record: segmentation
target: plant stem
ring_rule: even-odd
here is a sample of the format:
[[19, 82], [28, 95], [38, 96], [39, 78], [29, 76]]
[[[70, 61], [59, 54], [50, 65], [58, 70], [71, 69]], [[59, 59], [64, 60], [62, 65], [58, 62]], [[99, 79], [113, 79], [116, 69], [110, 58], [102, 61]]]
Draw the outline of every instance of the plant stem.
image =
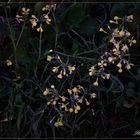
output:
[[10, 23], [8, 19], [8, 15], [7, 12], [6, 7], [4, 8], [5, 12], [6, 18], [8, 25], [8, 27], [10, 31], [10, 35], [14, 49], [14, 53], [15, 59], [14, 57], [15, 63], [16, 69], [18, 66], [16, 55], [16, 46], [13, 36], [13, 32], [11, 28]]
[[41, 57], [42, 44], [42, 32], [40, 32], [39, 45], [39, 50], [38, 59], [38, 63]]
[[57, 53], [64, 56], [75, 58], [79, 59], [83, 59], [91, 61], [96, 61], [96, 59], [92, 58], [85, 57], [75, 56], [67, 54], [61, 52], [55, 51]]

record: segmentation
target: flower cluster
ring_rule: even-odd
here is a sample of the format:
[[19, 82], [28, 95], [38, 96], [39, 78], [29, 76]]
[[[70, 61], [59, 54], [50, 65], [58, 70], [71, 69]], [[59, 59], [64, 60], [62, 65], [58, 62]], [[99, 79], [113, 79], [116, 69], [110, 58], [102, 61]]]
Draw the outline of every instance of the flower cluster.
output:
[[[118, 17], [114, 17], [114, 20], [111, 20], [107, 30], [100, 28], [100, 32], [104, 32], [105, 34], [110, 35], [106, 50], [99, 58], [97, 62], [93, 65], [92, 65], [88, 71], [89, 72], [89, 76], [93, 77], [93, 79], [95, 79], [93, 83], [93, 88], [97, 86], [99, 86], [100, 78], [105, 79], [110, 79], [111, 73], [112, 70], [118, 72], [118, 73], [122, 73], [124, 69], [125, 69], [129, 70], [133, 64], [130, 63], [128, 57], [129, 53], [129, 49], [134, 43], [135, 45], [136, 41], [129, 31], [128, 31], [122, 26], [122, 22], [132, 22], [133, 18], [133, 16], [132, 15], [122, 18]], [[43, 93], [43, 95], [48, 96], [48, 105], [59, 111], [60, 115], [61, 116], [62, 116], [63, 112], [78, 114], [81, 109], [83, 103], [87, 106], [89, 106], [92, 99], [96, 98], [96, 93], [94, 93], [86, 94], [88, 90], [86, 90], [82, 85], [78, 85], [76, 86], [71, 86], [62, 96], [54, 87], [48, 88], [46, 88]], [[47, 56], [47, 61], [52, 64], [51, 65], [51, 69], [57, 76], [57, 78], [62, 79], [66, 76], [71, 75], [76, 69], [76, 65], [66, 65], [63, 61], [63, 60], [59, 55], [54, 53], [53, 50], [50, 50]], [[55, 127], [63, 126], [63, 121], [62, 117], [57, 119], [57, 120], [54, 124]]]
[[13, 64], [11, 60], [7, 59], [6, 61], [6, 65], [9, 66], [11, 66]]
[[[46, 14], [42, 15], [43, 16], [39, 19], [34, 15], [32, 15], [30, 21], [33, 29], [34, 28], [36, 27], [37, 32], [43, 32], [43, 30], [42, 25], [44, 20], [46, 24], [50, 24], [51, 20], [48, 15], [49, 14]], [[37, 26], [38, 24], [38, 28]]]
[[22, 22], [20, 21], [25, 21], [25, 18], [26, 20], [29, 15], [29, 20], [32, 26], [32, 28], [35, 28], [37, 32], [43, 32], [43, 27], [42, 27], [44, 24], [45, 22], [47, 25], [51, 23], [51, 17], [50, 19], [49, 15], [51, 11], [51, 10], [55, 10], [56, 8], [56, 4], [52, 4], [54, 5], [46, 5], [46, 6], [42, 8], [42, 12], [46, 11], [45, 12], [45, 14], [41, 14], [43, 15], [39, 16], [39, 19], [36, 15], [32, 14], [30, 14], [30, 10], [31, 11], [29, 8], [23, 7], [21, 10], [21, 15], [18, 15], [17, 13], [16, 17], [17, 21]]
[[17, 13], [16, 18], [19, 23], [22, 21], [24, 21], [25, 18], [29, 15], [30, 11], [30, 9], [25, 7], [24, 6], [21, 10], [21, 15], [18, 15]]
[[[50, 85], [52, 86], [49, 89], [48, 87], [43, 91], [43, 95], [49, 98], [48, 99], [47, 105], [54, 109], [55, 110], [60, 112], [58, 112], [61, 117], [63, 113], [64, 112], [68, 113], [72, 113], [76, 114], [81, 110], [82, 106], [82, 104], [86, 104], [88, 107], [90, 104], [91, 99], [97, 98], [95, 93], [86, 94], [85, 96], [85, 91], [86, 91], [83, 86], [80, 85], [74, 86], [68, 89], [67, 90], [64, 95], [60, 95], [54, 85]], [[54, 126], [58, 127], [63, 125], [62, 117], [60, 118], [62, 119], [58, 118], [56, 122], [54, 122]], [[52, 122], [52, 120], [50, 121]], [[89, 96], [91, 97], [88, 97]], [[54, 121], [54, 118], [53, 120]]]
[[49, 62], [53, 62], [54, 64], [54, 66], [52, 68], [52, 72], [56, 74], [57, 74], [57, 78], [62, 79], [63, 77], [71, 75], [76, 69], [75, 65], [68, 65], [64, 63], [59, 55], [53, 54], [51, 53], [54, 51], [50, 50], [48, 55], [47, 56], [47, 61]]
[[[128, 56], [129, 54], [129, 48], [133, 46], [136, 42], [136, 41], [129, 31], [125, 29], [124, 22], [133, 22], [133, 15], [122, 18], [115, 16], [114, 19], [109, 21], [110, 24], [107, 27], [107, 29], [100, 28], [99, 31], [105, 33], [109, 38], [107, 44], [107, 48], [105, 48], [105, 52], [100, 56], [96, 63], [87, 70], [90, 77], [94, 79], [92, 86], [89, 91], [88, 87], [82, 85], [78, 83], [74, 84], [75, 83], [70, 83], [70, 87], [66, 87], [62, 93], [60, 93], [59, 88], [53, 85], [49, 86], [46, 86], [42, 92], [42, 94], [47, 101], [47, 106], [51, 108], [54, 112], [52, 113], [54, 116], [49, 123], [53, 123], [55, 127], [60, 127], [64, 125], [63, 114], [68, 113], [78, 114], [82, 109], [83, 105], [90, 106], [93, 99], [96, 98], [96, 94], [97, 94], [95, 90], [99, 84], [101, 79], [106, 79], [106, 80], [110, 79], [112, 70], [119, 73], [122, 73], [124, 69], [130, 70], [132, 65], [134, 64], [130, 63]], [[63, 53], [59, 53], [52, 50], [49, 50], [45, 59], [46, 59], [49, 69], [53, 73], [52, 76], [56, 75], [58, 81], [59, 81], [66, 77], [70, 77], [74, 73], [79, 72], [76, 61], [70, 64], [68, 60], [66, 63], [63, 57]], [[48, 25], [52, 22], [49, 16], [51, 10], [55, 10], [56, 5], [47, 5], [41, 9], [43, 12], [46, 11], [46, 14], [41, 15], [39, 18], [35, 15], [30, 14], [30, 22], [33, 28], [35, 28], [37, 32], [43, 32], [43, 27], [44, 23]], [[27, 8], [22, 8], [21, 15], [17, 15], [16, 18], [20, 21], [24, 21], [25, 17], [29, 16], [31, 10]], [[7, 66], [12, 65], [12, 62], [9, 60], [7, 60]], [[94, 90], [95, 92], [90, 92]]]
[[109, 79], [110, 77], [109, 68], [114, 67], [115, 67], [115, 71], [116, 70], [120, 73], [122, 73], [124, 69], [125, 69], [129, 70], [133, 64], [128, 61], [130, 60], [126, 57], [129, 55], [129, 49], [134, 43], [135, 45], [136, 41], [129, 31], [126, 30], [122, 24], [123, 23], [128, 22], [132, 22], [133, 20], [133, 15], [131, 15], [123, 18], [121, 18], [116, 16], [115, 15], [114, 20], [110, 20], [110, 25], [109, 25], [107, 30], [105, 30], [102, 28], [100, 28], [99, 32], [104, 32], [105, 34], [110, 35], [109, 38], [109, 47], [106, 52], [103, 53], [98, 60], [97, 64], [96, 64], [89, 69], [89, 75], [92, 76], [97, 76], [97, 79], [93, 84], [97, 86], [98, 84], [98, 77], [100, 77], [104, 79]]
[[63, 126], [63, 123], [62, 118], [58, 118], [56, 122], [54, 124], [55, 127], [59, 127]]

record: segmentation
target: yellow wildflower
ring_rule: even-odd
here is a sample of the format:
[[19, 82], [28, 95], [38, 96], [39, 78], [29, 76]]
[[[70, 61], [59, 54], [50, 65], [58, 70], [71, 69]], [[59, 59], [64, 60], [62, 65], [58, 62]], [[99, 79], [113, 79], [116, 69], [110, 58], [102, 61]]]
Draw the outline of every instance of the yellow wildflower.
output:
[[64, 67], [63, 71], [63, 75], [66, 75], [66, 69]]
[[94, 86], [98, 86], [99, 85], [98, 82], [98, 77], [95, 82], [93, 84]]
[[133, 15], [129, 15], [128, 17], [127, 15], [127, 20], [128, 22], [132, 22], [134, 18], [134, 16]]
[[38, 25], [37, 24], [37, 23], [35, 19], [31, 19], [30, 21], [32, 25], [32, 28]]
[[116, 65], [118, 68], [122, 68], [122, 64], [120, 62]]
[[106, 33], [106, 34], [108, 33], [104, 30], [102, 29], [104, 28], [100, 28], [99, 31], [102, 32]]
[[102, 32], [104, 31], [103, 28], [100, 28], [99, 31]]
[[44, 97], [45, 96], [49, 94], [49, 89], [47, 87], [43, 93]]
[[58, 119], [57, 122], [54, 123], [55, 128], [56, 127], [60, 127], [64, 125], [63, 124], [62, 120]]
[[116, 16], [115, 15], [114, 20], [117, 20], [122, 19], [120, 17]]
[[53, 85], [50, 86], [52, 87], [50, 88], [55, 89], [55, 86]]
[[66, 108], [66, 104], [62, 103], [61, 106], [61, 108]]
[[75, 66], [68, 66], [68, 70], [70, 73], [70, 74], [75, 70]]
[[78, 93], [78, 91], [79, 91], [77, 87], [75, 87], [72, 89], [73, 93]]
[[78, 89], [83, 89], [84, 90], [83, 86], [79, 85], [78, 86], [77, 85]]
[[96, 98], [96, 94], [94, 93], [92, 93], [91, 96], [91, 98]]
[[110, 74], [105, 74], [105, 78], [108, 79], [110, 79]]
[[54, 58], [52, 56], [48, 55], [47, 57], [47, 61], [50, 61]]
[[135, 136], [140, 136], [140, 130], [136, 130], [134, 133]]
[[79, 111], [80, 109], [81, 111], [81, 108], [78, 104], [77, 106], [76, 104], [75, 109]]
[[52, 4], [51, 7], [54, 11], [56, 8], [56, 4]]
[[31, 17], [30, 21], [32, 25], [32, 28], [36, 26], [37, 26], [38, 19], [37, 19], [35, 15], [32, 15], [32, 19]]
[[58, 71], [58, 67], [53, 67], [52, 71], [55, 73], [59, 72]]
[[107, 66], [107, 62], [106, 64], [102, 59], [101, 62], [98, 62], [98, 67], [99, 65], [102, 69], [104, 66]]
[[76, 109], [74, 109], [74, 113], [77, 114], [78, 112], [78, 110]]
[[90, 104], [86, 99], [86, 105], [89, 106]]
[[54, 100], [52, 104], [55, 106], [56, 104], [56, 100]]
[[59, 121], [59, 126], [63, 126], [63, 122], [61, 121]]
[[6, 65], [9, 66], [13, 65], [12, 64], [12, 61], [8, 59], [6, 61]]
[[113, 57], [108, 57], [108, 61], [111, 62], [113, 62]]
[[50, 105], [51, 103], [51, 101], [49, 101], [48, 100], [47, 105]]
[[59, 127], [59, 123], [57, 122], [55, 122], [54, 125], [55, 127]]
[[131, 65], [132, 66], [135, 64], [131, 64], [127, 63], [126, 68], [126, 69], [130, 70], [128, 69], [131, 69]]
[[132, 40], [132, 43], [135, 44], [136, 44], [136, 40]]
[[60, 73], [56, 76], [60, 79], [64, 78], [62, 76], [62, 71], [60, 71]]
[[128, 46], [126, 45], [122, 45], [124, 46], [120, 49], [124, 52], [125, 52], [129, 50]]
[[66, 101], [66, 97], [64, 96], [60, 96], [60, 97], [64, 103]]
[[126, 66], [126, 69], [131, 69], [131, 67], [128, 63]]
[[95, 67], [93, 65], [89, 70], [89, 75], [91, 76], [95, 74], [96, 72]]
[[73, 113], [72, 112], [74, 111], [73, 108], [69, 108], [69, 112]]
[[30, 9], [28, 8], [23, 7], [22, 10], [22, 14], [24, 15], [28, 15], [30, 11]]
[[119, 24], [115, 21], [111, 20], [108, 21], [111, 23]]
[[41, 24], [39, 28], [37, 28], [38, 33], [39, 32], [43, 32], [43, 31]]
[[118, 28], [114, 29], [114, 30], [112, 34], [114, 37], [119, 37], [119, 29]]
[[49, 52], [53, 52], [53, 50], [51, 48], [48, 52], [51, 53]]
[[41, 11], [45, 11], [50, 10], [50, 7], [51, 6], [47, 5], [41, 9], [43, 10]]
[[47, 24], [50, 24], [51, 20], [48, 15], [45, 15], [44, 17]]
[[122, 29], [119, 33], [120, 38], [121, 37], [124, 37], [125, 35], [125, 33]]
[[20, 21], [24, 21], [23, 18], [23, 16], [17, 15], [16, 14], [16, 19], [18, 19]]
[[121, 68], [117, 71], [120, 73], [122, 73], [122, 69]]
[[130, 37], [131, 33], [127, 31], [124, 32], [126, 32], [126, 36], [129, 37]]

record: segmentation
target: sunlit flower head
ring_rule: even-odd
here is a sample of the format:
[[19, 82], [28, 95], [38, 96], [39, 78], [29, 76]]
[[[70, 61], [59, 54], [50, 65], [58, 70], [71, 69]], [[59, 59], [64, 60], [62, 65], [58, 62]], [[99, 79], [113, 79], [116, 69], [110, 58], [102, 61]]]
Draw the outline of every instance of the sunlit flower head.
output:
[[6, 65], [9, 66], [11, 66], [13, 64], [11, 60], [7, 59], [6, 61]]
[[45, 15], [44, 16], [45, 22], [48, 24], [50, 24], [51, 20], [47, 14]]
[[42, 26], [41, 24], [39, 28], [37, 28], [38, 33], [39, 32], [43, 32]]
[[43, 93], [44, 97], [45, 96], [49, 94], [49, 90], [50, 89], [46, 88]]
[[23, 7], [22, 10], [22, 14], [24, 15], [28, 15], [30, 11], [30, 9], [25, 7]]

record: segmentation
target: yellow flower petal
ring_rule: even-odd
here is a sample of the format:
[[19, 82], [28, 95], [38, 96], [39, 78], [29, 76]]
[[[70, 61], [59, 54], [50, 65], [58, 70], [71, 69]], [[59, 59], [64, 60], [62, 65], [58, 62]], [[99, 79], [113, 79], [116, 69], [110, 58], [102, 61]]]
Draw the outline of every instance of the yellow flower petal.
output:
[[75, 87], [72, 89], [73, 93], [78, 93], [78, 89], [79, 88]]
[[7, 61], [6, 59], [6, 62], [7, 66], [11, 66], [12, 65], [12, 61], [8, 59]]
[[42, 26], [41, 26], [38, 28], [37, 29], [38, 32], [43, 32]]

